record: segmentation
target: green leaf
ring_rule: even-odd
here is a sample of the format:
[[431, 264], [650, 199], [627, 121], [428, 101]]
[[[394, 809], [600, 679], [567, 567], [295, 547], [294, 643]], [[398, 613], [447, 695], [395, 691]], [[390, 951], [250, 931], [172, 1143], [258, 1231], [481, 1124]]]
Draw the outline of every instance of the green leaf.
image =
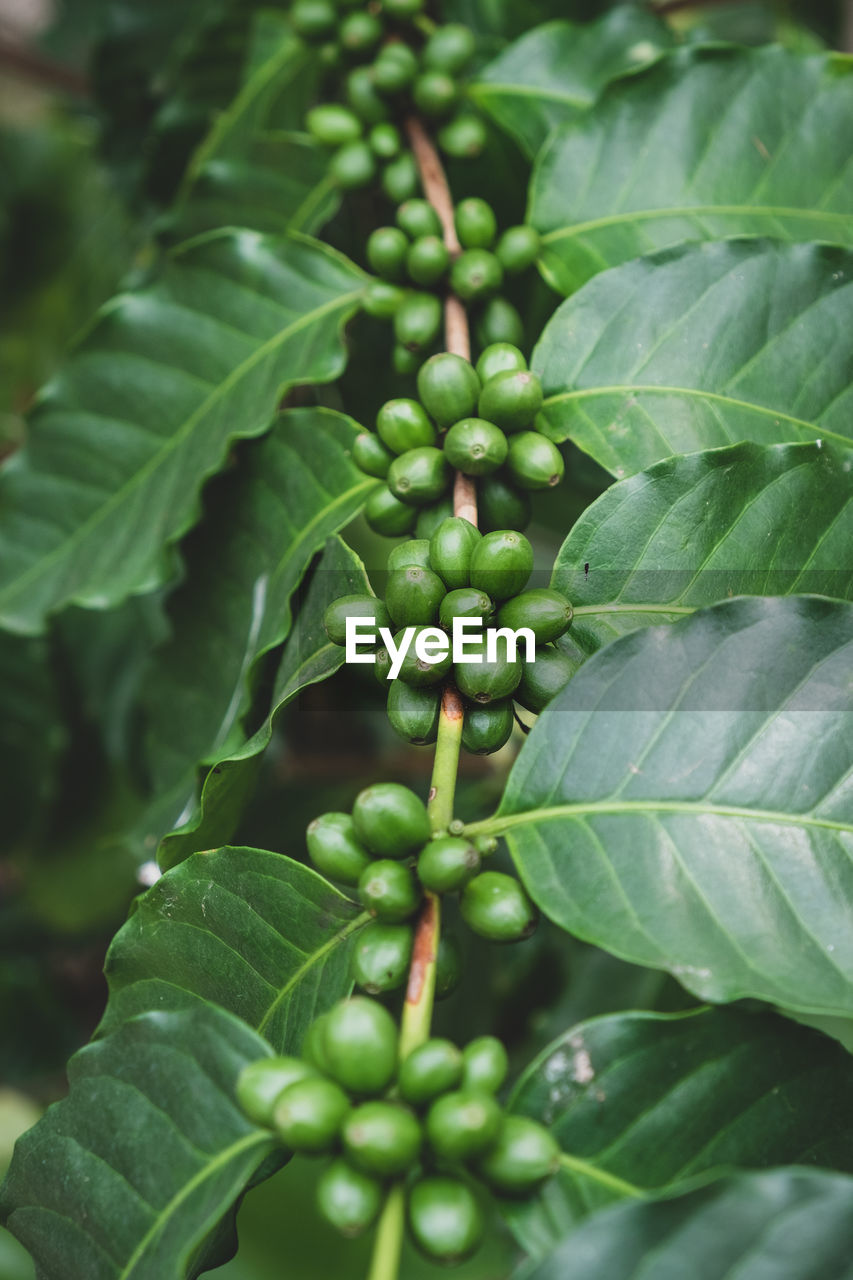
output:
[[338, 209], [340, 193], [328, 176], [328, 152], [316, 145], [308, 135], [297, 132], [317, 87], [318, 62], [316, 51], [295, 36], [281, 14], [264, 12], [257, 17], [263, 24], [263, 58], [256, 64], [232, 104], [218, 118], [191, 160], [174, 213], [165, 224], [171, 234], [180, 238], [225, 225], [246, 226], [258, 231], [280, 234], [288, 230], [316, 231]]
[[566, 21], [554, 21], [528, 31], [482, 70], [467, 89], [472, 98], [497, 124], [517, 140], [528, 156], [534, 156], [554, 126], [576, 119], [593, 105], [609, 81], [657, 61], [672, 41], [667, 25], [640, 7], [622, 5], [593, 22], [580, 25]]
[[110, 996], [100, 1031], [105, 1033], [138, 1014], [152, 1010], [178, 1010], [210, 1003], [233, 1013], [266, 1038], [277, 1052], [298, 1052], [310, 1021], [351, 989], [350, 957], [356, 934], [369, 917], [312, 870], [278, 853], [246, 848], [225, 848], [195, 855], [165, 875], [137, 901], [130, 917], [111, 943], [106, 965]]
[[0, 633], [0, 812], [3, 816], [3, 835], [6, 849], [13, 847], [16, 841], [43, 829], [45, 812], [57, 790], [60, 758], [67, 745], [67, 729], [64, 723], [55, 674], [51, 667], [49, 650], [45, 641]]
[[820, 594], [843, 599], [853, 599], [853, 571], [849, 566], [853, 453], [811, 444], [765, 446], [746, 444], [667, 459], [636, 476], [613, 485], [585, 511], [558, 552], [551, 584], [572, 599], [575, 612], [570, 638], [586, 655], [618, 636], [642, 627], [670, 621], [736, 595]]
[[691, 992], [717, 1003], [750, 995], [797, 1010], [850, 1016], [853, 1006], [853, 944], [849, 924], [853, 896], [852, 703], [853, 606], [810, 597], [739, 600], [709, 608], [670, 626], [648, 628], [615, 641], [592, 657], [538, 719], [515, 763], [497, 817], [468, 829], [506, 832], [513, 858], [531, 895], [559, 926], [629, 961], [670, 970]]
[[641, 74], [612, 85], [596, 111], [557, 131], [540, 153], [531, 186], [528, 218], [543, 234], [542, 269], [550, 284], [569, 295], [599, 271], [680, 242], [752, 235], [853, 246], [853, 170], [843, 141], [853, 131], [853, 59], [835, 55], [802, 56], [776, 46], [755, 50], [721, 47], [680, 49]]
[[230, 231], [201, 238], [175, 251], [155, 284], [113, 300], [67, 365], [42, 394], [32, 420], [29, 445], [11, 458], [2, 477], [0, 620], [12, 630], [38, 631], [49, 613], [71, 602], [106, 609], [137, 592], [150, 589], [172, 574], [171, 560], [164, 552], [198, 517], [198, 492], [205, 479], [222, 466], [232, 439], [265, 433], [285, 389], [296, 384], [332, 380], [344, 367], [341, 327], [357, 305], [363, 274], [334, 250], [300, 237], [272, 241], [252, 232]]
[[252, 791], [264, 752], [268, 746], [279, 717], [302, 690], [333, 675], [343, 664], [344, 650], [329, 642], [323, 624], [323, 615], [328, 604], [341, 595], [370, 592], [371, 588], [361, 559], [339, 538], [332, 538], [328, 543], [309, 581], [304, 600], [296, 611], [293, 627], [285, 645], [273, 688], [270, 711], [260, 728], [234, 751], [217, 755], [204, 781], [200, 802], [193, 814], [179, 829], [166, 835], [161, 847], [160, 862], [165, 870], [201, 848], [212, 847], [230, 838], [246, 800]]
[[256, 663], [286, 638], [291, 624], [290, 598], [313, 557], [329, 537], [353, 518], [375, 481], [354, 467], [349, 453], [359, 427], [348, 416], [317, 407], [289, 410], [278, 416], [268, 437], [249, 444], [235, 472], [222, 478], [209, 492], [206, 517], [185, 543], [186, 578], [169, 602], [172, 640], [157, 653], [147, 680], [144, 703], [147, 715], [149, 768], [157, 791], [165, 790], [183, 779], [189, 796], [193, 793], [196, 768], [201, 761], [224, 754], [236, 738], [242, 742], [241, 721], [249, 705]]
[[747, 1174], [726, 1178], [681, 1196], [652, 1203], [620, 1205], [598, 1214], [568, 1237], [548, 1259], [524, 1271], [525, 1280], [630, 1280], [639, 1276], [700, 1278], [704, 1280], [797, 1280], [840, 1280], [848, 1275], [853, 1240], [853, 1178], [799, 1169], [781, 1169], [766, 1173]]
[[846, 335], [853, 327], [853, 253], [820, 245], [781, 245], [761, 240], [683, 246], [602, 273], [558, 308], [535, 350], [532, 365], [542, 378], [546, 398], [540, 424], [557, 441], [570, 438], [619, 479], [668, 456], [749, 440], [765, 444], [821, 439], [848, 443], [853, 437], [853, 362]]
[[69, 1063], [70, 1096], [50, 1108], [43, 1119], [20, 1140], [4, 1189], [3, 1208], [9, 1227], [34, 1256], [41, 1276], [61, 1276], [66, 1280], [159, 1280], [186, 1275], [194, 1254], [274, 1146], [271, 1135], [247, 1122], [234, 1099], [234, 1084], [242, 1066], [270, 1053], [264, 1041], [233, 1017], [209, 1008], [173, 1013], [152, 1013], [130, 1021], [110, 1036], [83, 1048]]
[[708, 1009], [678, 1016], [630, 1013], [597, 1018], [572, 1028], [547, 1048], [522, 1076], [510, 1099], [510, 1108], [546, 1123], [566, 1155], [561, 1171], [536, 1197], [512, 1207], [509, 1223], [525, 1250], [540, 1256], [555, 1248], [577, 1220], [613, 1198], [622, 1198], [621, 1179], [639, 1190], [657, 1190], [716, 1168], [735, 1167], [758, 1168], [797, 1163], [818, 1165], [853, 1173], [853, 1060], [838, 1044], [777, 1017]]

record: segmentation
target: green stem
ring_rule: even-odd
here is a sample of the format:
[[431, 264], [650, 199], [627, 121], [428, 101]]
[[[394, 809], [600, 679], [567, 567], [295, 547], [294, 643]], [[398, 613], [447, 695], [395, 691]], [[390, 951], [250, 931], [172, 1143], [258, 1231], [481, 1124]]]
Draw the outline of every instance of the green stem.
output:
[[464, 708], [458, 693], [452, 686], [447, 686], [443, 695], [431, 784], [427, 808], [433, 834], [445, 834], [453, 818], [453, 807], [464, 717]]
[[560, 1157], [561, 1166], [571, 1171], [596, 1182], [616, 1192], [621, 1196], [629, 1196], [641, 1199], [645, 1194], [643, 1190], [635, 1185], [605, 1171], [582, 1159], [563, 1152]]
[[377, 1229], [369, 1273], [367, 1280], [397, 1280], [405, 1223], [405, 1197], [403, 1185], [399, 1183], [390, 1188]]

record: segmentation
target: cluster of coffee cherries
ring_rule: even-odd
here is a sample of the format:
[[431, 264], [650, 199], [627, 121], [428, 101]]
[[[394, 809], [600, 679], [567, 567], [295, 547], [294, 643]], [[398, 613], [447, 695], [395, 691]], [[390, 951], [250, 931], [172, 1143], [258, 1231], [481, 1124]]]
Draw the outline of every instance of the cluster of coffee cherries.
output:
[[487, 1188], [501, 1196], [522, 1197], [532, 1194], [559, 1167], [560, 1151], [550, 1132], [533, 1120], [505, 1112], [496, 1097], [507, 1072], [507, 1055], [500, 1041], [487, 1035], [474, 1040], [461, 1050], [448, 1039], [431, 1038], [400, 1060], [396, 1022], [383, 1006], [364, 996], [341, 1001], [311, 1025], [300, 1057], [267, 1057], [245, 1067], [238, 1080], [236, 1097], [252, 1122], [271, 1129], [290, 1152], [333, 1157], [317, 1182], [318, 1207], [326, 1220], [346, 1236], [357, 1236], [376, 1220], [390, 1184], [405, 1181], [408, 1227], [414, 1242], [427, 1257], [447, 1263], [460, 1262], [476, 1250], [484, 1234], [483, 1198]]
[[558, 485], [564, 474], [564, 462], [558, 448], [535, 424], [544, 399], [540, 380], [527, 366], [523, 353], [511, 343], [495, 343], [486, 348], [475, 365], [448, 351], [434, 355], [419, 370], [417, 380], [418, 399], [397, 398], [384, 402], [377, 415], [375, 432], [362, 432], [353, 443], [353, 459], [362, 471], [386, 482], [369, 495], [365, 508], [366, 520], [375, 531], [392, 537], [414, 532], [418, 538], [428, 537], [441, 519], [452, 511], [451, 489], [454, 469], [483, 482], [478, 485], [478, 504], [482, 529], [506, 527], [525, 528], [530, 516], [529, 492]]
[[[356, 189], [373, 183], [381, 167], [381, 185], [388, 198], [397, 203], [416, 193], [420, 185], [416, 165], [393, 121], [414, 113], [437, 124], [437, 143], [447, 155], [468, 159], [481, 153], [487, 137], [482, 119], [463, 105], [459, 77], [469, 68], [475, 53], [475, 39], [469, 27], [455, 23], [438, 26], [423, 17], [424, 0], [383, 0], [342, 16], [333, 0], [295, 0], [290, 17], [301, 37], [320, 46], [322, 61], [332, 70], [349, 64], [343, 87], [345, 103], [327, 102], [310, 110], [305, 125], [316, 140], [333, 150], [330, 168], [332, 177], [344, 189]], [[341, 8], [354, 6], [337, 1]]]
[[[306, 837], [310, 858], [322, 875], [357, 888], [359, 900], [381, 928], [367, 929], [355, 957], [355, 978], [364, 988], [375, 992], [401, 985], [407, 971], [412, 947], [411, 921], [422, 904], [424, 890], [440, 895], [459, 893], [460, 916], [473, 931], [494, 942], [514, 942], [528, 937], [537, 926], [537, 910], [516, 878], [500, 872], [481, 870], [482, 858], [495, 850], [494, 840], [471, 841], [460, 836], [432, 834], [426, 809], [419, 797], [406, 786], [390, 782], [374, 784], [358, 794], [351, 814], [332, 812], [317, 817], [308, 826]], [[396, 934], [388, 926], [406, 926]]]
[[475, 328], [485, 346], [494, 339], [518, 345], [523, 339], [523, 325], [516, 309], [500, 293], [505, 276], [516, 274], [533, 265], [539, 253], [540, 237], [534, 228], [525, 224], [509, 227], [499, 235], [496, 216], [490, 204], [478, 197], [470, 197], [455, 205], [454, 222], [461, 249], [453, 258], [444, 240], [438, 213], [428, 200], [411, 197], [396, 208], [395, 225], [378, 227], [368, 238], [366, 249], [368, 263], [380, 278], [366, 289], [364, 307], [370, 314], [393, 321], [395, 340], [393, 363], [398, 373], [414, 373], [439, 336], [442, 320], [441, 293], [425, 291], [450, 289], [471, 310]]

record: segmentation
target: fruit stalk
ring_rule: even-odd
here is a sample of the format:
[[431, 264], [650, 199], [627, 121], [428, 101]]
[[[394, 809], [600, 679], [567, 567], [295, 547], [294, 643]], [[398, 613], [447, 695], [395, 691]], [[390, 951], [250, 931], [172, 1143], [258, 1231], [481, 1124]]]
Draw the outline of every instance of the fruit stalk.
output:
[[377, 1227], [370, 1267], [367, 1280], [397, 1280], [405, 1226], [405, 1192], [402, 1184], [398, 1183], [390, 1189]]

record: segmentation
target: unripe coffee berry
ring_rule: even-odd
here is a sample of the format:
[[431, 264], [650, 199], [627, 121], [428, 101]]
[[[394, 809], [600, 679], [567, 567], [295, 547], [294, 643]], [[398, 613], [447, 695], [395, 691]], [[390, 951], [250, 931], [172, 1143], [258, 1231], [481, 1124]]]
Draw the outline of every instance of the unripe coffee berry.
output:
[[326, 146], [337, 147], [359, 140], [362, 134], [362, 124], [356, 115], [346, 108], [337, 104], [321, 104], [308, 111], [306, 118], [306, 126], [308, 131], [317, 141]]
[[382, 1205], [384, 1192], [381, 1182], [339, 1158], [335, 1160], [321, 1175], [317, 1184], [317, 1202], [320, 1213], [327, 1221], [345, 1236], [351, 1238], [360, 1234], [370, 1226], [376, 1218]]
[[419, 1179], [413, 1186], [409, 1195], [409, 1225], [413, 1238], [421, 1250], [429, 1257], [447, 1264], [460, 1263], [475, 1251], [482, 1240], [485, 1228], [482, 1212], [469, 1186], [458, 1179], [434, 1176]]
[[290, 13], [291, 22], [295, 31], [306, 40], [313, 42], [320, 41], [334, 30], [337, 20], [337, 16], [334, 5], [328, 0], [294, 0]]
[[[432, 686], [440, 682], [448, 673], [452, 664], [452, 652], [446, 636], [438, 628], [430, 626], [416, 626], [409, 647], [402, 660], [398, 678], [402, 681], [418, 688]], [[418, 640], [423, 636], [426, 642], [424, 646], [426, 658], [418, 657]], [[394, 636], [394, 643], [399, 647], [402, 643], [404, 634], [402, 630]]]
[[487, 618], [493, 611], [492, 601], [486, 594], [473, 587], [466, 587], [450, 591], [443, 599], [439, 608], [439, 624], [451, 631], [454, 618]]
[[391, 1014], [379, 1003], [366, 997], [356, 996], [337, 1003], [324, 1017], [322, 1035], [324, 1069], [335, 1081], [352, 1094], [380, 1094], [389, 1086], [396, 1072], [398, 1045], [397, 1027]]
[[[372, 78], [371, 69], [367, 67], [357, 67], [347, 75], [345, 87], [347, 102], [352, 111], [363, 121], [372, 125], [388, 119], [388, 107], [376, 91]], [[405, 153], [411, 159], [410, 153]], [[391, 163], [399, 163], [399, 160]]]
[[416, 565], [426, 569], [431, 569], [429, 554], [430, 544], [428, 539], [410, 539], [392, 548], [388, 555], [387, 568], [389, 572], [397, 569]]
[[369, 235], [366, 245], [366, 257], [371, 268], [379, 275], [388, 280], [400, 280], [404, 276], [406, 255], [409, 248], [409, 239], [399, 227], [379, 227]]
[[418, 539], [424, 538], [429, 539], [442, 522], [453, 515], [453, 502], [451, 496], [446, 496], [433, 505], [422, 510], [418, 515], [415, 532]]
[[383, 29], [381, 21], [374, 15], [366, 11], [360, 11], [349, 15], [341, 21], [338, 30], [338, 36], [340, 43], [346, 52], [353, 55], [363, 55], [369, 53], [378, 43], [382, 37]]
[[505, 1118], [495, 1143], [479, 1162], [478, 1170], [485, 1181], [497, 1191], [504, 1194], [528, 1194], [546, 1179], [556, 1173], [560, 1162], [560, 1149], [552, 1135], [538, 1123], [523, 1116], [510, 1115]]
[[378, 412], [376, 423], [377, 432], [384, 444], [394, 453], [400, 455], [413, 448], [433, 445], [436, 440], [436, 430], [420, 403], [412, 399], [398, 398], [385, 402]]
[[571, 604], [559, 591], [547, 588], [538, 588], [523, 592], [504, 603], [499, 611], [497, 621], [499, 626], [516, 630], [524, 626], [533, 631], [537, 644], [542, 645], [557, 639], [567, 631], [572, 621], [573, 613]]
[[359, 935], [353, 957], [353, 976], [356, 983], [371, 995], [397, 989], [406, 981], [413, 948], [413, 930], [409, 924], [390, 924], [374, 921], [366, 926]]
[[514, 717], [511, 699], [493, 701], [485, 705], [473, 705], [466, 708], [462, 733], [462, 744], [471, 754], [485, 755], [492, 754], [504, 746], [511, 736], [514, 724]]
[[507, 472], [519, 487], [531, 490], [543, 489], [557, 485], [564, 475], [565, 466], [562, 456], [554, 443], [538, 431], [522, 431], [511, 437], [507, 458]]
[[386, 708], [389, 722], [394, 730], [406, 741], [414, 745], [427, 745], [436, 741], [440, 714], [441, 694], [435, 687], [417, 688], [398, 679], [390, 683]]
[[438, 894], [457, 892], [476, 874], [480, 866], [480, 856], [472, 843], [462, 838], [447, 836], [431, 840], [422, 851], [417, 861], [417, 875], [424, 888]]
[[418, 70], [418, 60], [413, 51], [403, 43], [385, 45], [380, 51], [372, 68], [373, 82], [380, 93], [392, 95], [402, 92], [411, 84]]
[[362, 297], [362, 306], [366, 313], [376, 318], [387, 320], [392, 320], [406, 296], [405, 292], [400, 286], [384, 280], [372, 280], [366, 285]]
[[354, 825], [361, 840], [378, 858], [405, 858], [417, 852], [430, 839], [431, 833], [426, 807], [417, 795], [407, 787], [391, 782], [375, 784], [361, 791], [355, 801], [352, 813]]
[[463, 251], [453, 263], [450, 275], [450, 283], [453, 290], [463, 301], [470, 302], [488, 297], [497, 292], [503, 282], [503, 269], [494, 254], [484, 249], [469, 249]]
[[492, 297], [485, 303], [475, 322], [475, 333], [477, 341], [482, 348], [499, 342], [506, 343], [520, 347], [524, 344], [524, 324], [518, 311], [505, 297]]
[[381, 178], [381, 187], [387, 198], [394, 204], [398, 204], [416, 195], [420, 187], [420, 179], [416, 163], [410, 151], [404, 150], [401, 154], [387, 164], [383, 170]]
[[507, 274], [516, 274], [532, 266], [539, 254], [541, 243], [539, 233], [530, 225], [518, 225], [507, 229], [501, 236], [496, 249], [496, 254], [502, 266]]
[[526, 359], [519, 348], [509, 343], [499, 342], [485, 348], [477, 361], [476, 368], [479, 377], [483, 384], [501, 373], [527, 371]]
[[464, 1073], [464, 1084], [466, 1088], [478, 1089], [488, 1093], [497, 1093], [505, 1081], [509, 1066], [507, 1052], [500, 1040], [493, 1036], [486, 1035], [472, 1040], [463, 1051]]
[[439, 27], [432, 32], [423, 49], [423, 61], [426, 66], [453, 75], [463, 71], [472, 59], [476, 50], [476, 43], [474, 35], [470, 28], [460, 23], [450, 23]]
[[426, 1117], [425, 1126], [426, 1137], [434, 1153], [440, 1158], [454, 1161], [467, 1160], [480, 1154], [494, 1141], [501, 1127], [503, 1116], [500, 1106], [491, 1094], [476, 1090], [462, 1089], [443, 1094], [433, 1102]]
[[416, 518], [416, 509], [402, 502], [392, 493], [385, 483], [370, 494], [365, 504], [364, 513], [368, 524], [375, 532], [388, 536], [399, 536], [410, 532], [414, 526]]
[[344, 645], [346, 640], [346, 623], [348, 618], [368, 618], [378, 627], [390, 625], [390, 614], [384, 603], [375, 596], [357, 593], [340, 597], [331, 603], [326, 609], [323, 616], [324, 628], [330, 640], [337, 645]]
[[479, 413], [507, 433], [518, 432], [530, 426], [542, 406], [543, 396], [541, 382], [535, 373], [524, 370], [497, 373], [484, 384], [479, 399]]
[[394, 459], [389, 469], [387, 480], [388, 486], [392, 493], [402, 501], [414, 506], [423, 506], [435, 502], [448, 488], [451, 478], [448, 461], [443, 450], [430, 446], [424, 446], [409, 450]]
[[451, 516], [441, 522], [432, 535], [429, 542], [430, 566], [449, 590], [458, 589], [468, 586], [471, 560], [475, 546], [482, 540], [478, 528], [462, 517]]
[[358, 141], [345, 144], [332, 156], [329, 166], [329, 172], [334, 181], [345, 190], [354, 190], [368, 185], [376, 175], [376, 161], [373, 153], [367, 142]]
[[436, 969], [435, 996], [438, 1001], [452, 994], [461, 981], [463, 961], [461, 948], [457, 938], [443, 929], [437, 953]]
[[[316, 1074], [315, 1069], [302, 1058], [280, 1056], [263, 1058], [246, 1066], [239, 1075], [236, 1087], [236, 1098], [243, 1112], [257, 1125], [271, 1127], [275, 1103], [286, 1088], [297, 1081]], [[459, 1078], [462, 1072], [462, 1059], [459, 1053]]]
[[274, 1130], [283, 1143], [294, 1151], [309, 1154], [318, 1154], [328, 1151], [333, 1147], [342, 1124], [351, 1109], [349, 1097], [334, 1081], [311, 1075], [290, 1085], [279, 1096], [274, 1107], [272, 1119]]
[[381, 479], [385, 478], [395, 455], [371, 432], [362, 432], [356, 437], [352, 447], [352, 456], [353, 460], [360, 470], [371, 476]]
[[425, 1106], [441, 1095], [456, 1088], [461, 1081], [463, 1073], [463, 1057], [461, 1051], [449, 1040], [434, 1037], [416, 1048], [404, 1059], [398, 1074], [398, 1087], [401, 1097], [415, 1107]]
[[416, 78], [413, 89], [413, 99], [416, 107], [425, 116], [432, 119], [444, 117], [453, 109], [458, 97], [458, 88], [454, 79], [442, 71], [427, 70]]
[[327, 877], [349, 885], [357, 884], [362, 874], [371, 861], [370, 855], [358, 838], [350, 815], [331, 811], [316, 818], [307, 827], [306, 840], [309, 854], [317, 870]]
[[442, 321], [442, 309], [440, 300], [436, 295], [419, 292], [413, 292], [405, 299], [396, 312], [394, 318], [394, 334], [398, 343], [409, 350], [420, 352], [425, 351], [434, 343], [440, 332]]
[[444, 153], [454, 158], [460, 159], [475, 158], [481, 154], [486, 144], [487, 138], [486, 128], [480, 118], [468, 113], [460, 113], [440, 128], [437, 134], [437, 142]]
[[501, 942], [519, 941], [531, 935], [537, 924], [538, 912], [518, 881], [512, 877], [498, 872], [487, 871], [480, 874], [470, 881], [463, 892], [460, 903], [461, 916], [473, 931], [492, 941]]
[[497, 234], [497, 219], [491, 206], [479, 197], [471, 197], [461, 201], [455, 208], [454, 217], [455, 226], [460, 243], [464, 249], [490, 249]]
[[428, 200], [420, 198], [414, 198], [405, 201], [396, 211], [396, 221], [398, 226], [413, 240], [423, 236], [433, 235], [441, 236], [441, 224], [438, 214], [433, 206]]
[[420, 237], [413, 242], [407, 252], [405, 265], [408, 274], [412, 281], [421, 285], [434, 285], [445, 275], [450, 263], [450, 255], [442, 239], [434, 235]]
[[522, 662], [516, 651], [511, 657], [509, 643], [503, 638], [495, 643], [496, 656], [488, 658], [488, 639], [486, 633], [481, 638], [471, 637], [467, 647], [467, 654], [477, 659], [464, 663], [456, 663], [454, 669], [455, 681], [460, 692], [467, 698], [479, 704], [487, 704], [508, 698], [519, 684], [522, 674]]
[[437, 618], [440, 603], [446, 593], [445, 584], [434, 571], [413, 565], [391, 571], [386, 587], [386, 606], [396, 627], [412, 625], [428, 625]]
[[456, 423], [448, 430], [444, 442], [444, 452], [450, 465], [464, 474], [472, 476], [486, 475], [496, 471], [506, 460], [508, 453], [508, 440], [499, 427], [481, 417], [467, 417]]
[[484, 534], [506, 529], [522, 530], [527, 527], [532, 513], [531, 502], [527, 492], [510, 484], [504, 475], [493, 474], [482, 478], [478, 486], [478, 514], [480, 526]]
[[369, 144], [375, 155], [381, 159], [391, 159], [398, 155], [402, 146], [402, 139], [399, 131], [393, 124], [386, 122], [380, 122], [372, 127], [368, 138]]
[[552, 699], [562, 690], [577, 670], [577, 664], [564, 652], [549, 645], [537, 650], [536, 659], [533, 663], [525, 663], [522, 677], [515, 695], [517, 701], [528, 710], [537, 714], [541, 713]]
[[431, 357], [422, 367], [418, 375], [417, 384], [420, 401], [428, 412], [441, 427], [446, 427], [474, 412], [481, 389], [479, 378], [470, 362], [455, 354], [444, 352]]
[[415, 1163], [419, 1154], [422, 1140], [421, 1127], [416, 1117], [408, 1107], [389, 1101], [367, 1102], [351, 1112], [342, 1128], [342, 1138], [345, 1151], [354, 1164], [368, 1172], [383, 1177], [392, 1177], [405, 1172]]
[[524, 588], [533, 568], [533, 552], [531, 544], [523, 534], [511, 529], [505, 529], [486, 534], [476, 546], [472, 555], [470, 570], [470, 583], [487, 594], [494, 600], [505, 600], [515, 595]]

